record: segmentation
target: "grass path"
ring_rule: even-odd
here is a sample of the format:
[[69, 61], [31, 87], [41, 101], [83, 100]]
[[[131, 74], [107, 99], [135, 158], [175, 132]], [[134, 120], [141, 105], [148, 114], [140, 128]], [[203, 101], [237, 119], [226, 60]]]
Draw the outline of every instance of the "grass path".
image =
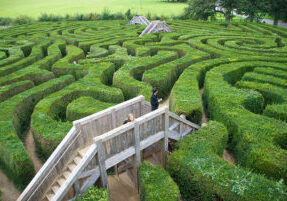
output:
[[0, 0], [0, 17], [16, 17], [22, 15], [26, 15], [35, 18], [39, 16], [44, 13], [52, 14], [57, 15], [64, 15], [69, 14], [71, 15], [79, 13], [84, 14], [93, 12], [100, 13], [105, 9], [109, 10], [113, 13], [119, 12], [124, 13], [130, 8], [133, 13], [141, 14], [145, 15], [150, 12], [153, 15], [163, 15], [168, 16], [181, 14], [186, 4], [181, 3], [177, 4], [171, 3], [167, 3], [160, 0], [141, 0], [142, 4], [139, 0], [76, 0], [51, 0], [47, 1], [39, 0]]

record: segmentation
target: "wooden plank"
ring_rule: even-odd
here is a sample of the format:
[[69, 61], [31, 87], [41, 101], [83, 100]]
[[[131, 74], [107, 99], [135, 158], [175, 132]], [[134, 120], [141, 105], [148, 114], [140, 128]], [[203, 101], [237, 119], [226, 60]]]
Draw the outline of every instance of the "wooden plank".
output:
[[141, 161], [140, 150], [140, 138], [139, 127], [139, 123], [137, 119], [135, 122], [134, 132], [135, 142], [135, 146], [136, 162], [136, 167], [138, 167]]
[[97, 169], [96, 167], [93, 171], [93, 175], [92, 173], [91, 176], [85, 181], [80, 190], [80, 193], [82, 193], [88, 190], [89, 188], [90, 187], [97, 181], [100, 176], [100, 171], [98, 166]]
[[175, 114], [171, 112], [169, 112], [169, 115], [170, 117], [182, 122], [196, 129], [200, 129], [200, 126], [189, 121], [180, 117]]
[[98, 151], [98, 160], [100, 172], [101, 179], [101, 183], [103, 188], [107, 188], [108, 182], [106, 169], [105, 160], [106, 160], [105, 155], [103, 144], [102, 140], [101, 139], [97, 141], [96, 142], [96, 143]]
[[65, 149], [69, 146], [69, 142], [74, 139], [78, 132], [75, 128], [74, 126], [73, 126], [65, 137], [57, 147], [49, 158], [36, 175], [32, 180], [21, 194], [17, 200], [17, 201], [28, 200], [31, 198], [36, 191], [36, 189], [41, 188], [41, 184], [44, 182], [47, 175], [55, 165], [55, 164], [59, 159]]
[[179, 130], [180, 138], [180, 140], [183, 136], [182, 137], [183, 131], [183, 126], [181, 122], [180, 124], [180, 130], [179, 128], [180, 132]]
[[166, 168], [167, 157], [168, 149], [168, 143], [169, 127], [169, 109], [167, 108], [165, 109], [164, 120], [164, 138], [162, 147], [161, 156], [162, 158], [161, 163], [164, 168]]
[[78, 165], [77, 165], [68, 178], [65, 182], [60, 188], [56, 194], [53, 198], [52, 201], [61, 201], [70, 188], [79, 176], [84, 169], [89, 163], [90, 161], [94, 156], [97, 152], [97, 146], [94, 144], [92, 144], [87, 152], [87, 153], [82, 159], [80, 164]]
[[156, 134], [149, 137], [144, 140], [143, 139], [140, 143], [140, 150], [142, 150], [148, 147], [164, 138], [164, 131], [163, 131], [156, 133]]
[[174, 123], [169, 127], [169, 130], [173, 130], [181, 124], [178, 122]]
[[138, 118], [137, 120], [139, 123], [140, 124], [141, 124], [148, 121], [153, 119], [158, 116], [163, 115], [161, 114], [165, 113], [165, 108], [166, 110], [167, 106], [163, 106], [165, 107], [162, 107], [152, 112], [148, 113], [147, 114], [143, 116]]
[[194, 130], [192, 128], [188, 128], [187, 130], [182, 133], [182, 137], [184, 137], [188, 134]]
[[105, 161], [106, 169], [110, 169], [109, 168], [114, 166], [115, 165], [128, 158], [135, 154], [135, 147], [133, 146], [129, 148], [111, 157]]

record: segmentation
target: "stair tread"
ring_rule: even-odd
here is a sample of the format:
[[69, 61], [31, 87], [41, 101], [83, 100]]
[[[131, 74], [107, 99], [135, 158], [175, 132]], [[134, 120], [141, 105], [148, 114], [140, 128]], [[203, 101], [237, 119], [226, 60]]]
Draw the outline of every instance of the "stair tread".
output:
[[84, 157], [85, 154], [89, 148], [89, 146], [86, 147], [78, 151], [78, 152], [82, 158], [83, 157]]

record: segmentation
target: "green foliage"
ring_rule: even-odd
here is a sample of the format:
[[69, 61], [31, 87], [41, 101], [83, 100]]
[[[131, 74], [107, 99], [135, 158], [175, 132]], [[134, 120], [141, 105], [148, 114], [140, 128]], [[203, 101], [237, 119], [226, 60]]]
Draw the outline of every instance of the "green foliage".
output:
[[109, 201], [109, 194], [107, 189], [103, 189], [92, 186], [84, 193], [78, 198], [77, 197], [76, 201]]
[[189, 6], [186, 8], [185, 9], [185, 18], [191, 18], [197, 20], [208, 20], [208, 18], [215, 19], [216, 13], [215, 9], [216, 7], [216, 0], [207, 0], [209, 1], [203, 0], [193, 0], [189, 2]]
[[266, 109], [264, 111], [263, 115], [280, 120], [285, 121], [287, 122], [287, 104], [275, 104], [273, 105], [267, 105]]
[[141, 191], [141, 201], [180, 201], [180, 193], [177, 185], [163, 168], [159, 166], [153, 166], [151, 163], [147, 162], [142, 162], [139, 168], [140, 187]]
[[202, 200], [210, 200], [215, 199], [215, 194], [225, 200], [247, 200], [251, 201], [264, 200], [285, 200], [287, 193], [287, 189], [282, 181], [277, 182], [268, 179], [262, 175], [256, 174], [239, 166], [235, 166], [231, 165], [222, 158], [223, 151], [227, 144], [228, 136], [227, 130], [221, 123], [210, 121], [206, 127], [201, 128], [198, 132], [188, 136], [178, 143], [179, 150], [176, 151], [171, 154], [168, 161], [168, 171], [177, 183], [179, 185], [182, 196], [187, 200], [201, 199]]

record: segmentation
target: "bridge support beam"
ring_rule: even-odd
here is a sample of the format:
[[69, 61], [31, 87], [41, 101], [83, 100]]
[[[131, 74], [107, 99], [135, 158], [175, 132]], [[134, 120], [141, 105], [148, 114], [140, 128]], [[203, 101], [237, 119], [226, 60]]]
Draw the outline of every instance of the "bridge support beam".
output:
[[169, 111], [168, 107], [166, 107], [164, 115], [164, 138], [162, 143], [161, 154], [161, 163], [164, 168], [166, 168], [167, 160], [168, 148], [168, 144], [169, 128]]
[[102, 142], [102, 140], [101, 139], [96, 142], [96, 143], [98, 151], [98, 159], [100, 172], [101, 180], [102, 187], [107, 188], [108, 183], [108, 179], [106, 170], [105, 161], [106, 157], [105, 159], [105, 153], [104, 148]]

